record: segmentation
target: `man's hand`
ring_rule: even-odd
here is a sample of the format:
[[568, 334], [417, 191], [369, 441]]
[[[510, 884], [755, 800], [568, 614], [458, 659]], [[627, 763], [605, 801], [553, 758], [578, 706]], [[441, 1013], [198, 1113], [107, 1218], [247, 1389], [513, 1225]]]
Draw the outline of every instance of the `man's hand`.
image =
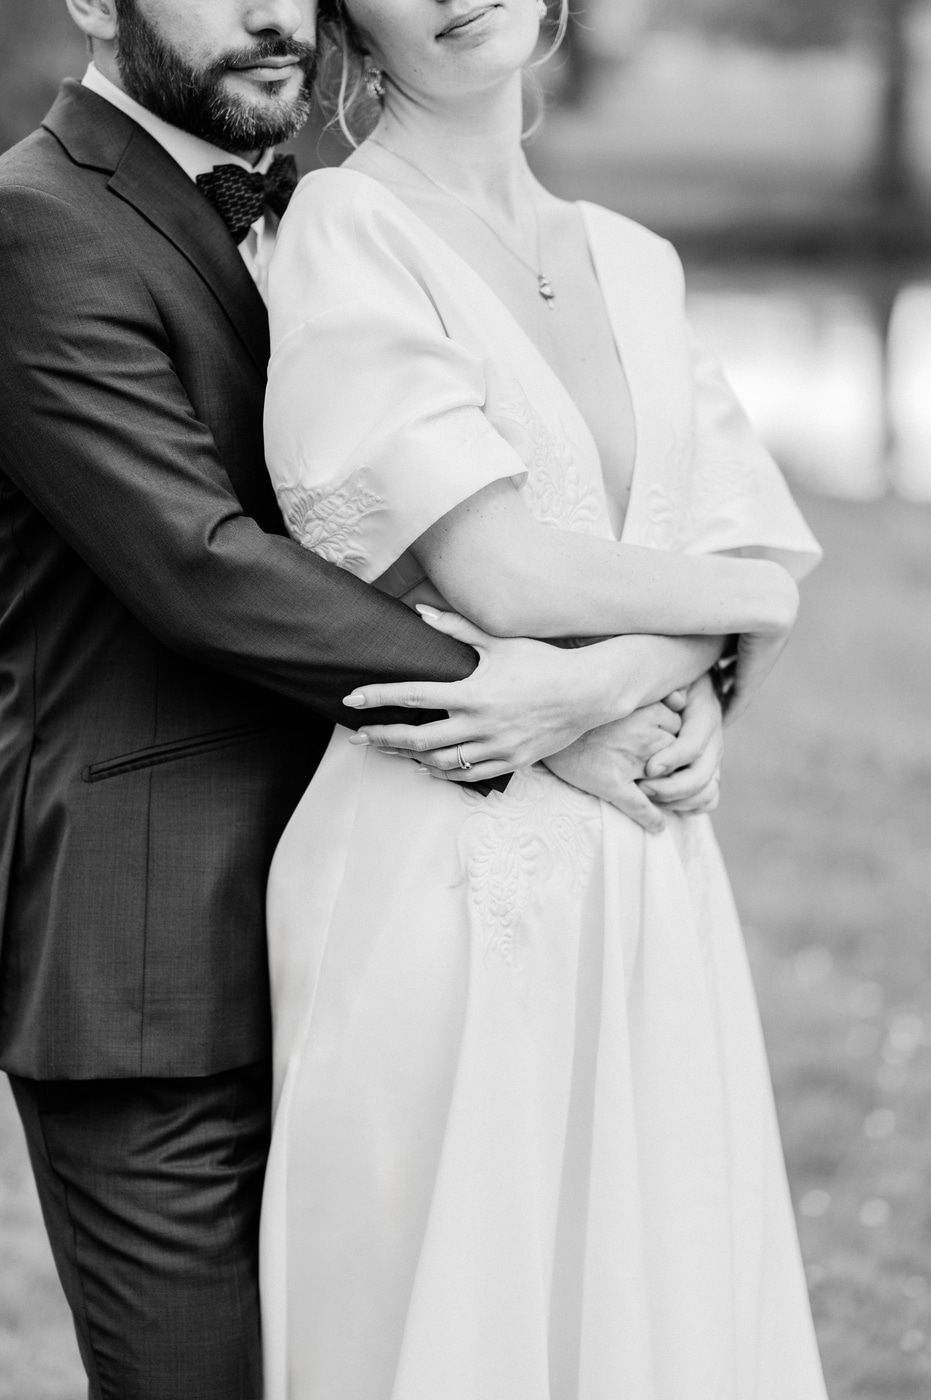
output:
[[[492, 637], [457, 614], [419, 608], [426, 623], [474, 647], [481, 659], [473, 674], [457, 683], [369, 685], [358, 689], [343, 702], [356, 710], [384, 705], [447, 710], [451, 718], [424, 725], [366, 726], [350, 738], [351, 743], [376, 745], [382, 752], [416, 759], [438, 775], [469, 782], [485, 780], [529, 766], [548, 755], [571, 746], [580, 735], [614, 717], [621, 688], [598, 657], [585, 655], [596, 648], [564, 649], [534, 640]], [[470, 768], [460, 766], [460, 755]]]
[[663, 809], [680, 813], [708, 812], [717, 808], [719, 797], [719, 775], [723, 749], [723, 722], [720, 702], [709, 677], [704, 675], [688, 689], [679, 733], [668, 746], [647, 761], [645, 779], [639, 783], [639, 790]]
[[655, 703], [635, 711], [633, 715], [600, 727], [587, 733], [566, 749], [544, 760], [547, 766], [554, 774], [573, 786], [609, 802], [648, 831], [655, 833], [663, 830], [665, 823], [662, 812], [642, 791], [636, 780], [642, 778], [648, 761], [669, 751], [682, 727], [682, 720], [677, 710], [685, 697], [669, 696], [669, 703]]
[[349, 742], [375, 744], [381, 751], [417, 759], [432, 771], [455, 781], [485, 781], [530, 765], [570, 746], [583, 734], [658, 701], [678, 687], [686, 686], [712, 666], [720, 654], [722, 638], [624, 636], [570, 650], [531, 640], [491, 637], [457, 614], [419, 608], [426, 623], [474, 647], [481, 659], [473, 674], [459, 682], [374, 685], [360, 687], [343, 701], [356, 711], [383, 705], [447, 710], [450, 718], [423, 725], [364, 726]]

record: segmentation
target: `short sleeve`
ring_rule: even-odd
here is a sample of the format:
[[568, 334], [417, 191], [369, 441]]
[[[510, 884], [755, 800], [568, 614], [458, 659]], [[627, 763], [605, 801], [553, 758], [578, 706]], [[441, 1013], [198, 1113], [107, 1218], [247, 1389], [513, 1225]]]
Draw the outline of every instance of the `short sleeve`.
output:
[[691, 528], [688, 548], [703, 552], [739, 551], [748, 555], [770, 557], [784, 566], [797, 580], [805, 576], [821, 560], [822, 552], [796, 504], [777, 465], [754, 430], [715, 357], [699, 344], [689, 329], [695, 411], [694, 450], [690, 480]]
[[271, 356], [265, 420], [268, 464], [288, 531], [306, 547], [365, 579], [400, 594], [423, 577], [408, 549], [426, 529], [466, 499], [494, 481], [524, 475], [525, 465], [487, 419], [485, 369], [481, 356], [448, 337], [430, 284], [430, 261], [421, 248], [415, 217], [372, 179], [354, 172], [320, 171], [303, 181], [281, 225], [270, 277]]

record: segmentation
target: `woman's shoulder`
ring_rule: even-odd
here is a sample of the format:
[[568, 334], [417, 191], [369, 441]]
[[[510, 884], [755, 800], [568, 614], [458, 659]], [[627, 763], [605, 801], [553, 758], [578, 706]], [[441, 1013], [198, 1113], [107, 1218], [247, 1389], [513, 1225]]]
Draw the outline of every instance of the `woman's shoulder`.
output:
[[433, 293], [444, 274], [438, 254], [420, 221], [399, 198], [372, 176], [340, 166], [313, 171], [301, 181], [280, 223], [269, 274], [269, 308], [274, 337], [280, 339], [312, 313], [315, 319], [361, 300], [372, 308], [424, 318], [434, 317]]
[[350, 206], [382, 203], [382, 196], [388, 196], [388, 190], [371, 176], [348, 165], [316, 168], [301, 179], [294, 194], [293, 199], [324, 199], [339, 206]]
[[419, 280], [426, 279], [437, 258], [434, 240], [428, 229], [406, 204], [377, 178], [361, 171], [343, 166], [323, 168], [309, 173], [299, 184], [279, 227], [276, 256], [282, 261], [291, 256], [337, 268], [370, 272], [405, 272]]
[[322, 168], [312, 171], [301, 180], [292, 198], [283, 224], [293, 224], [299, 220], [303, 226], [314, 225], [322, 228], [351, 224], [357, 233], [369, 228], [396, 228], [412, 235], [416, 233], [417, 221], [407, 206], [378, 179], [362, 171], [346, 166]]
[[679, 263], [678, 255], [669, 240], [625, 215], [603, 206], [585, 201], [579, 201], [579, 207], [590, 233], [630, 254], [638, 255], [658, 263]]
[[658, 297], [679, 316], [683, 313], [685, 301], [685, 278], [682, 263], [673, 245], [665, 238], [624, 215], [599, 205], [580, 201], [578, 206], [583, 222], [591, 254], [602, 278], [616, 287], [624, 286], [628, 295], [633, 288], [644, 294]]

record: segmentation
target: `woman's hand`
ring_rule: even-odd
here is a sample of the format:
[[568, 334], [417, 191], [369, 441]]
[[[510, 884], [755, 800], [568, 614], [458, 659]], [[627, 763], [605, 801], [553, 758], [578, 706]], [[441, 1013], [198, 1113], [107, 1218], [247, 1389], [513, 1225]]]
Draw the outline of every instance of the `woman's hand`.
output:
[[680, 695], [639, 709], [627, 718], [604, 725], [585, 734], [563, 751], [544, 760], [547, 767], [565, 782], [608, 802], [648, 831], [655, 833], [663, 830], [665, 823], [662, 813], [645, 794], [636, 780], [643, 777], [649, 760], [667, 752], [675, 743], [683, 722], [679, 712], [685, 697]]
[[568, 650], [528, 639], [492, 637], [457, 614], [419, 607], [425, 623], [472, 646], [479, 653], [479, 664], [467, 679], [450, 683], [395, 683], [360, 687], [343, 702], [356, 711], [382, 705], [446, 710], [450, 718], [423, 725], [374, 725], [362, 727], [348, 742], [373, 745], [385, 753], [415, 759], [435, 775], [467, 782], [485, 781], [530, 765], [573, 744], [583, 733], [636, 706], [623, 698], [633, 687], [626, 687], [621, 649], [612, 648], [610, 658], [594, 656], [596, 647]]
[[640, 791], [661, 809], [682, 814], [713, 811], [718, 805], [720, 773], [724, 742], [721, 704], [709, 676], [704, 676], [690, 687], [684, 704], [680, 730], [670, 744], [647, 761], [645, 779], [638, 784]]
[[605, 726], [586, 735], [564, 752], [546, 760], [547, 767], [564, 780], [610, 803], [649, 832], [657, 833], [665, 827], [664, 812], [686, 814], [714, 811], [719, 801], [719, 776], [723, 747], [723, 726], [721, 706], [710, 677], [705, 674], [686, 691], [673, 694], [662, 703], [645, 707], [623, 721]]

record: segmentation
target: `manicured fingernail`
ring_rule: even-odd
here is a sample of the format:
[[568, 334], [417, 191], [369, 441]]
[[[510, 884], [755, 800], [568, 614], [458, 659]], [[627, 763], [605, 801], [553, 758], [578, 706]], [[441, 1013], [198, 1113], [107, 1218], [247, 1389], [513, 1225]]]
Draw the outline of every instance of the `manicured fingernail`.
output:
[[364, 695], [358, 692], [354, 692], [343, 699], [342, 703], [348, 707], [357, 708], [363, 708], [366, 702]]
[[429, 768], [421, 764], [416, 764], [415, 770], [418, 774], [430, 777], [431, 775]]
[[371, 741], [368, 735], [358, 732], [349, 736], [349, 743], [353, 745], [362, 746], [371, 744]]
[[664, 776], [667, 771], [667, 765], [664, 763], [651, 763], [647, 764], [647, 772], [650, 777], [657, 778]]
[[653, 798], [657, 795], [655, 789], [649, 785], [642, 782], [641, 781], [640, 786], [641, 791], [651, 798]]
[[438, 619], [441, 615], [439, 611], [427, 605], [421, 604], [416, 604], [416, 610], [424, 619], [433, 620]]

